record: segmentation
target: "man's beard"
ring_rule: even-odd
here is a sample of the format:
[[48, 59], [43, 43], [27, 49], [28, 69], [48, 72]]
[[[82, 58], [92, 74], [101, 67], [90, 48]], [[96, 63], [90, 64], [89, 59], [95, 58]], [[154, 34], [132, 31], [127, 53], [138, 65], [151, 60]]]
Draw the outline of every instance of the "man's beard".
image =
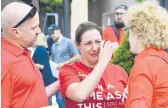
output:
[[35, 46], [35, 42], [31, 42], [29, 45], [29, 47], [34, 47]]
[[125, 26], [123, 22], [114, 21], [114, 25], [118, 28], [119, 28], [119, 29], [124, 27]]

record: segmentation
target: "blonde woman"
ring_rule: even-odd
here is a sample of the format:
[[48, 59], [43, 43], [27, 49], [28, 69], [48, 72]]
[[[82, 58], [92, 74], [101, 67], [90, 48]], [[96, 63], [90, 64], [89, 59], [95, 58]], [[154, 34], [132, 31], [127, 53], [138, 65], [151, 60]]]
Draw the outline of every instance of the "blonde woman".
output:
[[35, 63], [38, 64], [42, 65], [44, 67], [40, 69], [41, 73], [43, 77], [44, 85], [47, 86], [51, 84], [56, 81], [56, 78], [53, 76], [49, 62], [49, 57], [48, 52], [46, 48], [48, 47], [47, 44], [47, 40], [44, 34], [42, 32], [37, 38], [36, 42], [35, 43], [36, 50], [35, 51], [32, 58]]
[[129, 38], [131, 50], [132, 53], [138, 54], [135, 59], [135, 63], [131, 71], [130, 77], [128, 85], [128, 97], [126, 107], [127, 108], [168, 108], [168, 53], [164, 51], [168, 46], [168, 12], [156, 3], [146, 2], [142, 4], [141, 4], [131, 7], [126, 15], [125, 23], [130, 29], [130, 33]]

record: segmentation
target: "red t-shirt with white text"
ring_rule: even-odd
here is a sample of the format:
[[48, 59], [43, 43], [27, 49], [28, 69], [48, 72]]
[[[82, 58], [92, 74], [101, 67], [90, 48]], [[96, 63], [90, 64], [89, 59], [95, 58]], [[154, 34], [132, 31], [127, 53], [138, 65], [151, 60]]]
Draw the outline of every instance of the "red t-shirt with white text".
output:
[[122, 95], [126, 86], [128, 76], [127, 75], [125, 71], [119, 66], [111, 64], [108, 64], [102, 77], [99, 83], [92, 94], [91, 95], [86, 101], [82, 103], [78, 103], [69, 99], [65, 96], [66, 91], [69, 85], [76, 82], [80, 82], [83, 80], [92, 72], [93, 68], [88, 67], [81, 62], [74, 62], [76, 63], [71, 63], [73, 64], [63, 66], [60, 71], [60, 79], [61, 91], [64, 98], [65, 98], [66, 108], [125, 108], [125, 103], [122, 103]]

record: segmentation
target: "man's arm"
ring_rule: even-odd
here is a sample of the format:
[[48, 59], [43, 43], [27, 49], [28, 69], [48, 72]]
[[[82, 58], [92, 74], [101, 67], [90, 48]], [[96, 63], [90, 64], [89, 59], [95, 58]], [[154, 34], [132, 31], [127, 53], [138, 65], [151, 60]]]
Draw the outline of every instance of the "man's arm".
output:
[[60, 88], [60, 83], [58, 79], [57, 81], [51, 84], [45, 88], [46, 90], [46, 91], [48, 98], [56, 94]]
[[71, 40], [70, 39], [69, 45], [69, 49], [70, 53], [72, 56], [69, 60], [65, 61], [65, 64], [67, 64], [80, 60], [80, 56], [78, 51], [73, 41]]
[[63, 65], [67, 64], [80, 60], [80, 55], [79, 54], [75, 54], [73, 57], [66, 61], [62, 63], [59, 63], [58, 65], [58, 69], [60, 69]]
[[9, 73], [7, 68], [5, 66], [1, 65], [2, 66], [1, 69], [2, 70], [1, 77], [2, 77], [1, 80], [1, 93], [2, 97], [1, 95], [1, 100], [2, 104], [1, 102], [1, 108], [9, 108], [10, 106], [10, 104], [12, 96], [14, 90], [12, 89], [14, 89], [14, 85], [13, 85], [10, 73]]
[[37, 67], [37, 68], [42, 70], [44, 67], [44, 65], [38, 64], [38, 63], [34, 65]]
[[69, 44], [69, 48], [70, 54], [73, 56], [68, 60], [63, 63], [66, 64], [67, 64], [80, 60], [80, 56], [78, 51], [75, 45], [72, 40], [70, 40]]
[[78, 61], [79, 59], [80, 61], [80, 55], [79, 54], [75, 54], [73, 57], [63, 63], [66, 64], [67, 64]]
[[67, 42], [69, 42], [68, 46], [69, 48], [69, 52], [72, 56], [69, 60], [62, 62], [64, 63], [59, 63], [58, 68], [60, 68], [64, 65], [67, 64], [78, 61], [79, 59], [80, 61], [80, 55], [75, 45], [72, 41], [71, 39], [70, 41]]

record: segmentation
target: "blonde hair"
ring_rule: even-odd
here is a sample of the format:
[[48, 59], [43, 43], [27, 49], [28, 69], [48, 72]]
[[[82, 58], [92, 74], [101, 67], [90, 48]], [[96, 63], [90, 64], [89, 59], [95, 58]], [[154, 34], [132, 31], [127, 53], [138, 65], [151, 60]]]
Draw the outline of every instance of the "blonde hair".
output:
[[45, 46], [43, 47], [48, 48], [47, 41], [47, 40], [44, 34], [43, 33], [39, 34], [39, 36], [37, 38], [36, 43], [35, 41], [35, 46]]
[[166, 10], [160, 6], [159, 5], [158, 3], [154, 2], [144, 2], [146, 3], [136, 5], [131, 7], [128, 11], [128, 12], [125, 17], [124, 21], [125, 23], [128, 27], [132, 27], [132, 29], [131, 29], [134, 34], [137, 35], [140, 40], [143, 47], [145, 48], [149, 47], [153, 47], [159, 49], [163, 49], [167, 47], [168, 47], [168, 14]]

